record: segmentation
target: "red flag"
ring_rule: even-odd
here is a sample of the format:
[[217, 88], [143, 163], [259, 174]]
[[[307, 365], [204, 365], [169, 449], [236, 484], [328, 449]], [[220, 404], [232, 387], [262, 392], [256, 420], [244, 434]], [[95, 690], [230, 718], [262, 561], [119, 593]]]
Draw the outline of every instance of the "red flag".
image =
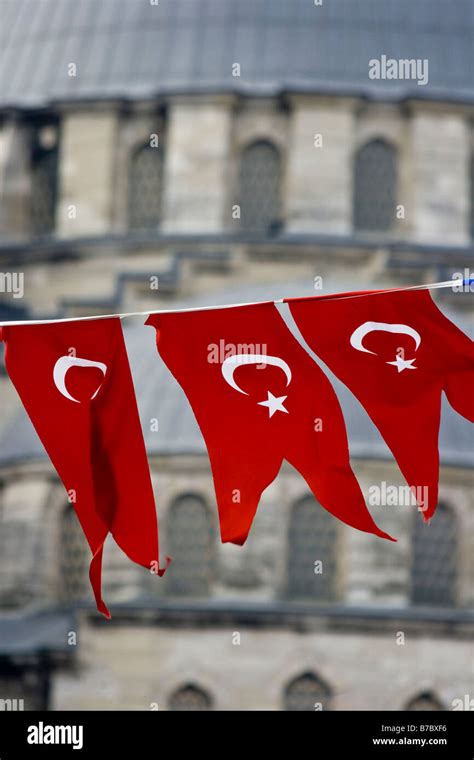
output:
[[101, 595], [101, 570], [104, 540], [109, 532], [131, 560], [161, 574], [158, 563], [158, 530], [153, 492], [126, 349], [119, 318], [22, 326], [3, 327], [3, 339], [6, 344], [5, 362], [10, 377], [70, 497], [93, 554], [89, 573], [98, 608], [105, 616], [111, 617]]
[[288, 299], [291, 312], [303, 336], [312, 349], [347, 386], [363, 405], [394, 455], [407, 482], [412, 488], [426, 521], [433, 515], [437, 504], [439, 468], [438, 439], [440, 423], [441, 395], [444, 390], [452, 406], [469, 420], [474, 421], [474, 343], [439, 311], [427, 290], [403, 291], [379, 291], [302, 299]]
[[265, 303], [254, 306], [149, 316], [146, 324], [156, 327], [158, 352], [187, 395], [205, 439], [211, 463], [218, 505], [222, 541], [243, 544], [247, 538], [262, 492], [276, 477], [284, 458], [300, 472], [323, 507], [349, 525], [386, 538], [391, 538], [376, 526], [366, 507], [362, 493], [350, 466], [347, 440], [342, 412], [330, 382], [291, 334], [273, 303]]

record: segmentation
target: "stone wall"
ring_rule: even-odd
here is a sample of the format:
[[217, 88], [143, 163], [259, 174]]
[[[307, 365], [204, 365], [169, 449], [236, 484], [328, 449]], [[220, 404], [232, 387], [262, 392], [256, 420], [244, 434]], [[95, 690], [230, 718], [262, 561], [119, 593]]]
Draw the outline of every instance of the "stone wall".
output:
[[290, 681], [306, 672], [313, 672], [328, 685], [332, 694], [328, 707], [337, 710], [403, 710], [410, 700], [427, 691], [436, 695], [445, 709], [452, 709], [452, 702], [473, 692], [466, 664], [471, 658], [471, 642], [445, 635], [435, 636], [420, 625], [416, 631], [406, 632], [403, 645], [399, 623], [384, 632], [358, 630], [356, 623], [349, 632], [326, 630], [316, 624], [314, 630], [306, 631], [285, 630], [278, 627], [259, 629], [237, 626], [170, 628], [152, 624], [139, 626], [114, 624], [113, 620], [109, 624], [98, 627], [82, 626], [78, 637], [80, 677], [62, 674], [53, 681], [52, 709], [104, 709], [167, 710], [171, 694], [188, 683], [195, 684], [209, 694], [216, 710], [278, 710], [282, 708], [284, 691]]
[[[160, 554], [162, 559], [171, 552], [168, 535], [169, 509], [175, 499], [190, 493], [202, 498], [207, 508], [214, 540], [216, 571], [210, 590], [210, 599], [221, 600], [274, 602], [285, 598], [289, 556], [289, 522], [292, 506], [309, 493], [304, 481], [298, 473], [285, 465], [277, 478], [264, 493], [247, 542], [242, 548], [220, 542], [214, 491], [207, 457], [167, 457], [152, 465], [160, 534]], [[4, 603], [55, 603], [60, 585], [60, 517], [67, 503], [61, 484], [51, 482], [52, 467], [46, 463], [33, 468], [4, 469], [0, 503], [2, 551], [0, 555], [1, 598]], [[411, 538], [415, 519], [422, 520], [413, 506], [381, 506], [368, 507], [379, 526], [398, 539], [394, 544], [336, 522], [338, 547], [336, 571], [339, 602], [348, 606], [408, 608], [410, 604], [410, 575], [413, 551]], [[459, 527], [457, 609], [469, 608], [473, 604], [474, 564], [471, 548], [474, 538], [474, 511], [471, 473], [457, 468], [442, 468], [439, 497], [455, 511]], [[109, 538], [105, 548], [103, 580], [105, 596], [111, 605], [135, 600], [145, 592], [158, 599], [166, 594], [165, 579], [150, 578], [146, 571], [130, 562]], [[366, 499], [371, 485], [383, 482], [403, 486], [404, 482], [394, 463], [354, 460], [353, 465]], [[87, 579], [87, 559], [83, 569], [87, 600], [92, 601]], [[89, 552], [84, 540], [85, 558]], [[315, 510], [322, 509], [315, 503]]]
[[[237, 229], [232, 220], [232, 205], [237, 193], [239, 151], [252, 139], [272, 140], [283, 156], [283, 200], [286, 231], [291, 233], [345, 235], [353, 234], [352, 199], [355, 150], [369, 139], [387, 139], [397, 148], [398, 202], [405, 206], [405, 218], [397, 219], [391, 235], [418, 243], [465, 245], [469, 242], [471, 191], [469, 177], [472, 148], [472, 131], [467, 110], [455, 105], [414, 102], [407, 105], [371, 104], [353, 98], [292, 95], [284, 104], [275, 99], [235, 99], [228, 96], [173, 97], [161, 102], [138, 103], [127, 109], [116, 103], [64, 108], [60, 115], [61, 125], [59, 184], [56, 231], [62, 239], [127, 232], [127, 173], [130, 157], [139, 142], [146, 142], [151, 134], [158, 133], [164, 155], [164, 186], [162, 232], [174, 234], [214, 234]], [[4, 238], [28, 237], [29, 154], [32, 124], [9, 117], [0, 131], [0, 230]]]
[[411, 133], [410, 148], [412, 167], [412, 195], [414, 207], [412, 230], [414, 239], [426, 242], [459, 245], [468, 244], [470, 235], [470, 164], [472, 156], [471, 139], [471, 131], [465, 113], [461, 110], [448, 111], [441, 107], [414, 106], [411, 121]]

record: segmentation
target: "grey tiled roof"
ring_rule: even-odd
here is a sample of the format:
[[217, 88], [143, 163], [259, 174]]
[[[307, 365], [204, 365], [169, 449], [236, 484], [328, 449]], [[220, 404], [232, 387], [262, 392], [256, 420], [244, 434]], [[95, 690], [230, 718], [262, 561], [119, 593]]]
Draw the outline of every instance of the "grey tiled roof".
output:
[[56, 610], [52, 611], [33, 611], [29, 613], [8, 613], [2, 612], [0, 616], [0, 656], [19, 656], [32, 655], [41, 652], [52, 654], [71, 655], [72, 648], [68, 643], [68, 632], [76, 629], [75, 615], [71, 612]]
[[[160, 0], [157, 6], [146, 0], [0, 0], [0, 105], [41, 106], [51, 101], [109, 97], [140, 98], [163, 92], [218, 90], [260, 93], [289, 89], [328, 90], [396, 98], [408, 96], [474, 99], [473, 54], [474, 5], [471, 0], [357, 0], [324, 0], [323, 6], [315, 6], [313, 0]], [[368, 60], [381, 57], [429, 59], [429, 83], [425, 87], [409, 81], [371, 81], [368, 77]], [[236, 61], [241, 67], [241, 77], [232, 77], [231, 67]], [[77, 77], [69, 77], [67, 70], [69, 62], [77, 65]]]
[[[150, 455], [206, 454], [205, 445], [191, 409], [183, 392], [162, 361], [156, 349], [154, 328], [143, 326], [144, 318], [134, 318], [124, 323], [124, 330], [147, 449]], [[377, 430], [359, 403], [341, 382], [329, 373], [342, 406], [346, 422], [352, 457], [366, 459], [389, 459], [393, 458]], [[474, 427], [454, 411], [444, 400], [440, 436], [440, 454], [442, 463], [458, 466], [474, 466]], [[13, 421], [0, 438], [0, 465], [12, 462], [46, 457], [42, 446], [25, 412], [20, 408]], [[233, 303], [309, 295], [315, 295], [306, 282], [281, 285], [243, 287], [182, 303], [181, 306], [196, 306]], [[472, 321], [440, 308], [465, 332], [473, 337]], [[325, 292], [352, 290], [339, 282], [337, 287], [327, 287]], [[159, 422], [159, 432], [151, 432], [150, 420], [156, 418]]]

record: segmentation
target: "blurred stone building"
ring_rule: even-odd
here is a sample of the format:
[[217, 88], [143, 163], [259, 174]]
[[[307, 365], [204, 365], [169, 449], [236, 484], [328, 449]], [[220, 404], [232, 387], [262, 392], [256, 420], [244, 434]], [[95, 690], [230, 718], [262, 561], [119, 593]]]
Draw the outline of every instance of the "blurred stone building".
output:
[[[1, 320], [93, 314], [249, 301], [322, 292], [438, 281], [472, 269], [474, 147], [472, 58], [473, 12], [469, 0], [445, 4], [424, 0], [238, 0], [0, 0], [0, 269], [2, 273]], [[204, 445], [184, 395], [157, 356], [152, 332], [135, 318], [124, 325], [158, 505], [161, 552], [175, 559], [163, 580], [131, 565], [112, 544], [107, 548], [103, 588], [114, 619], [107, 623], [95, 611], [88, 582], [89, 552], [63, 490], [5, 374], [0, 376], [0, 705], [68, 709], [451, 709], [473, 693], [473, 435], [467, 423], [446, 406], [442, 417], [440, 503], [431, 525], [425, 526], [413, 505], [369, 507], [379, 525], [399, 539], [395, 545], [345, 527], [316, 505], [299, 474], [286, 465], [264, 495], [246, 547], [219, 545], [213, 484]], [[344, 387], [334, 381], [346, 418], [354, 468], [365, 494], [373, 484], [404, 485], [397, 466], [364, 411]], [[429, 80], [369, 78], [370, 59], [428, 61]], [[472, 333], [472, 294], [434, 291], [441, 309], [466, 332]], [[12, 292], [13, 274], [24, 276], [24, 293]], [[313, 572], [319, 559], [324, 573]]]

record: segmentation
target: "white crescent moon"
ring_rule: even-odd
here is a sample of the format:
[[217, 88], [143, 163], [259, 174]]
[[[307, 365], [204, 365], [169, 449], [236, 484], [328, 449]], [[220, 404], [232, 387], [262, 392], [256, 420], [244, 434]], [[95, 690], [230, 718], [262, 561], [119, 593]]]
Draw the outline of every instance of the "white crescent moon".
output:
[[221, 368], [223, 376], [227, 383], [237, 391], [246, 395], [250, 395], [240, 388], [235, 381], [233, 376], [236, 369], [240, 366], [247, 365], [266, 364], [279, 367], [284, 371], [287, 379], [287, 387], [291, 381], [292, 377], [291, 369], [288, 364], [281, 358], [274, 356], [255, 354], [236, 354], [226, 359], [222, 364]]
[[[59, 358], [56, 362], [53, 371], [53, 379], [56, 386], [62, 395], [73, 402], [80, 403], [77, 399], [72, 396], [67, 389], [65, 383], [68, 370], [72, 367], [95, 367], [101, 370], [105, 378], [107, 367], [103, 363], [66, 355]], [[99, 386], [91, 398], [95, 398], [101, 386]]]
[[375, 352], [365, 348], [362, 343], [365, 336], [373, 331], [383, 331], [391, 333], [408, 335], [414, 339], [417, 350], [421, 342], [421, 336], [416, 330], [405, 324], [400, 324], [377, 322], [367, 321], [357, 328], [351, 335], [350, 340], [352, 347], [359, 351], [375, 354]]

